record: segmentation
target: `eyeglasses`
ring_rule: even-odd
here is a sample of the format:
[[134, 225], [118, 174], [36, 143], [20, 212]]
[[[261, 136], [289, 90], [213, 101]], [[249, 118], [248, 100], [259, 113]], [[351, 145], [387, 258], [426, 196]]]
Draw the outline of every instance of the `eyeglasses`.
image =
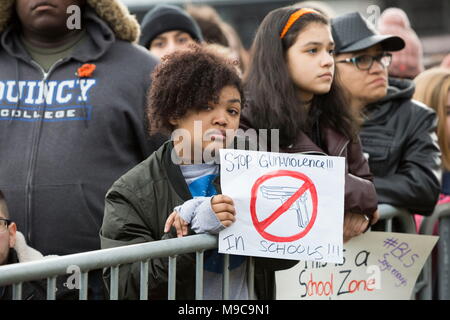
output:
[[367, 55], [362, 55], [350, 58], [345, 59], [340, 61], [336, 61], [336, 63], [352, 63], [360, 70], [369, 70], [372, 66], [374, 62], [375, 61], [379, 62], [384, 68], [388, 68], [392, 61], [392, 54], [390, 53], [383, 53], [375, 56]]
[[12, 221], [7, 219], [1, 218], [0, 219], [0, 233], [6, 232], [8, 230], [8, 226], [10, 225]]

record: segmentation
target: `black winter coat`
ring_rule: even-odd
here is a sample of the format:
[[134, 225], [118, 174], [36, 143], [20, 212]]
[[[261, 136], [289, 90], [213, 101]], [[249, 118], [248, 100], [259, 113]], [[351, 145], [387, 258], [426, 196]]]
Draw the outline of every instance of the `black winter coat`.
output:
[[437, 121], [435, 112], [425, 105], [412, 99], [415, 88], [413, 81], [389, 78], [388, 95], [376, 103], [366, 107], [367, 118], [363, 124], [360, 136], [364, 152], [368, 158], [370, 169], [374, 176], [374, 183], [378, 196], [379, 203], [384, 203], [407, 209], [411, 212], [429, 216], [433, 211], [439, 195], [441, 171], [440, 151], [437, 141], [436, 131]]

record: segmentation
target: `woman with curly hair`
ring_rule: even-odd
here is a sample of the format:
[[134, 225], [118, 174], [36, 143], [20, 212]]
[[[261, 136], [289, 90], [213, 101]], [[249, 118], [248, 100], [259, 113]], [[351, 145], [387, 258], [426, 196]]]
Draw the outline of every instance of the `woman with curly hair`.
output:
[[[232, 199], [220, 193], [218, 164], [203, 156], [208, 149], [214, 154], [220, 149], [228, 146], [239, 126], [239, 121], [244, 98], [241, 81], [233, 64], [204, 48], [195, 47], [191, 50], [172, 54], [162, 61], [153, 74], [152, 85], [149, 94], [148, 115], [150, 133], [159, 132], [172, 133], [172, 138], [146, 160], [116, 181], [106, 196], [105, 215], [101, 232], [102, 248], [107, 248], [202, 233], [216, 234], [235, 221], [235, 209]], [[222, 298], [223, 256], [214, 249], [205, 252], [204, 271], [204, 296], [211, 300]], [[176, 287], [177, 299], [195, 299], [195, 254], [185, 254], [178, 256]], [[272, 298], [275, 268], [292, 267], [292, 262], [259, 259], [255, 264], [257, 283], [256, 292], [259, 298]], [[230, 299], [248, 299], [247, 276], [247, 261], [245, 257], [231, 256], [230, 261]], [[153, 299], [163, 299], [167, 297], [168, 263], [165, 259], [151, 259], [149, 270], [149, 296]], [[140, 264], [121, 266], [120, 271], [119, 295], [123, 298], [134, 299], [139, 297]], [[201, 151], [199, 156], [194, 155], [196, 149]]]
[[363, 233], [377, 218], [377, 199], [367, 161], [363, 155], [357, 133], [357, 124], [350, 112], [349, 107], [344, 98], [335, 73], [334, 54], [334, 45], [329, 20], [317, 11], [306, 8], [284, 7], [270, 12], [264, 19], [257, 32], [252, 50], [252, 60], [245, 78], [246, 92], [249, 96], [249, 106], [244, 111], [241, 123], [243, 128], [279, 130], [280, 151], [288, 153], [304, 153], [346, 157], [345, 192], [344, 241]]

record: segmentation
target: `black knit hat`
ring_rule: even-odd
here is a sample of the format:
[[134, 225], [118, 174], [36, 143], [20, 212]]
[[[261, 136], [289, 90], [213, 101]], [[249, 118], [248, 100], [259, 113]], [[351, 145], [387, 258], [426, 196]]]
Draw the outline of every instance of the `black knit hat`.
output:
[[403, 39], [397, 36], [385, 35], [380, 35], [359, 12], [354, 12], [334, 18], [331, 22], [333, 38], [336, 44], [335, 51], [337, 54], [342, 53], [353, 52], [366, 49], [380, 43], [385, 51], [397, 51], [403, 49], [405, 45]]
[[180, 8], [176, 6], [163, 4], [164, 5], [158, 5], [146, 14], [141, 24], [141, 36], [139, 42], [142, 45], [148, 48], [152, 40], [160, 34], [166, 32], [174, 30], [181, 30], [191, 35], [192, 38], [198, 42], [203, 42], [203, 37], [201, 31], [195, 20]]

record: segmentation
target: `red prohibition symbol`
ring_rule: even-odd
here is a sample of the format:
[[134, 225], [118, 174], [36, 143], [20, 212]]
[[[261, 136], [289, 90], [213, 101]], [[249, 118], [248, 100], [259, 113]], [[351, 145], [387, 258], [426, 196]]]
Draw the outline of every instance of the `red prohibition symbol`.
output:
[[[316, 188], [312, 181], [305, 175], [298, 172], [286, 170], [278, 170], [264, 175], [257, 179], [252, 188], [251, 192], [250, 211], [253, 224], [261, 236], [268, 240], [275, 242], [291, 242], [302, 238], [310, 231], [316, 219], [317, 213], [317, 206], [318, 200]], [[256, 212], [256, 204], [259, 187], [267, 180], [278, 177], [283, 177], [285, 176], [294, 178], [304, 182], [300, 188], [285, 202], [267, 218], [261, 221], [258, 220]], [[291, 207], [297, 199], [309, 190], [310, 191], [312, 202], [312, 211], [311, 218], [308, 225], [300, 233], [285, 237], [275, 236], [265, 231], [271, 224]]]

